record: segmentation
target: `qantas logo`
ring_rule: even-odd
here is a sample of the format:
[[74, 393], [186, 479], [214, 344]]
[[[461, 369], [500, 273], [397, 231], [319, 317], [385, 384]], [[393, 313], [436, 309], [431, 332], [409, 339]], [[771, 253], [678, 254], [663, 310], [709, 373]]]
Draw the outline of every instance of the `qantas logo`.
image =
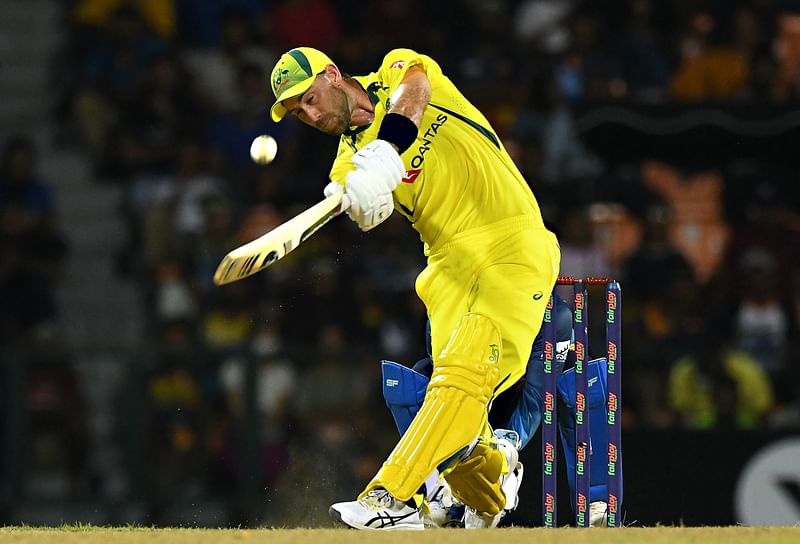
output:
[[400, 180], [404, 183], [408, 183], [410, 184], [415, 182], [417, 178], [421, 173], [422, 169], [414, 169], [406, 171], [404, 177]]
[[439, 129], [448, 121], [448, 116], [444, 114], [439, 114], [436, 118], [430, 125], [424, 133], [417, 137], [417, 141], [421, 141], [423, 144], [418, 146], [417, 153], [411, 160], [411, 166], [414, 168], [420, 168], [424, 161], [424, 156], [431, 148], [434, 139]]

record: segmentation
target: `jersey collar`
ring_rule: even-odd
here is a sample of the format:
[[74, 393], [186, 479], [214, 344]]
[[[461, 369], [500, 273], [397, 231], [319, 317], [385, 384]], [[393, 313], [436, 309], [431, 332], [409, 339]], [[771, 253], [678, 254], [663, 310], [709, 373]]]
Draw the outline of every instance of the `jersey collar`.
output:
[[[364, 89], [368, 96], [373, 107], [377, 105], [380, 101], [380, 100], [372, 84], [369, 84], [369, 76], [353, 76], [353, 79]], [[372, 123], [368, 124], [353, 128], [349, 128], [344, 132], [343, 136], [350, 137], [354, 145], [357, 135], [370, 127]]]

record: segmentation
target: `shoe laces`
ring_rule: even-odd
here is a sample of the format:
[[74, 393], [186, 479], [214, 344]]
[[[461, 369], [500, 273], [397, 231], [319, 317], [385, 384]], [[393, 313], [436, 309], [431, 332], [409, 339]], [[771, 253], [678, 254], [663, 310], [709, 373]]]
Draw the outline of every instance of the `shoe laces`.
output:
[[375, 511], [389, 508], [393, 505], [394, 499], [388, 491], [384, 489], [373, 489], [367, 493], [367, 495], [360, 501], [371, 510]]
[[440, 485], [432, 497], [427, 501], [430, 506], [435, 506], [440, 508], [447, 509], [453, 505], [454, 501], [450, 488], [444, 485]]

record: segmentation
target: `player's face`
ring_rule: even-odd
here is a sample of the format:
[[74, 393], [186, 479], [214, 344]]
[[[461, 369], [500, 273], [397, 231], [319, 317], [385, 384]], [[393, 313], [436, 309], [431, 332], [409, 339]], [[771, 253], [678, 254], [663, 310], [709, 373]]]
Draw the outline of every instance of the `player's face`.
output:
[[346, 93], [340, 88], [335, 86], [324, 75], [316, 78], [314, 82], [303, 95], [285, 100], [283, 104], [290, 113], [294, 115], [304, 123], [317, 129], [324, 133], [337, 136], [341, 135], [349, 128], [351, 115]]

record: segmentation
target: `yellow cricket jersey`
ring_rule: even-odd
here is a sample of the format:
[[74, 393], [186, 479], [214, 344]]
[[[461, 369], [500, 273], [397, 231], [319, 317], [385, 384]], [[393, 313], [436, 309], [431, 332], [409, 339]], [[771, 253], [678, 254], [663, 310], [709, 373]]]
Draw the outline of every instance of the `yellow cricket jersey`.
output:
[[432, 86], [431, 100], [424, 113], [416, 142], [401, 155], [407, 172], [394, 194], [395, 208], [410, 220], [424, 243], [426, 256], [457, 234], [515, 216], [528, 216], [534, 226], [543, 226], [538, 204], [530, 189], [485, 117], [460, 92], [432, 58], [409, 49], [394, 49], [386, 55], [378, 71], [365, 76], [354, 76], [367, 92], [375, 108], [374, 121], [368, 126], [354, 127], [342, 136], [330, 176], [331, 180], [345, 185], [347, 173], [355, 169], [351, 159], [356, 151], [376, 138], [381, 121], [391, 106], [391, 98], [410, 66], [422, 65]]

